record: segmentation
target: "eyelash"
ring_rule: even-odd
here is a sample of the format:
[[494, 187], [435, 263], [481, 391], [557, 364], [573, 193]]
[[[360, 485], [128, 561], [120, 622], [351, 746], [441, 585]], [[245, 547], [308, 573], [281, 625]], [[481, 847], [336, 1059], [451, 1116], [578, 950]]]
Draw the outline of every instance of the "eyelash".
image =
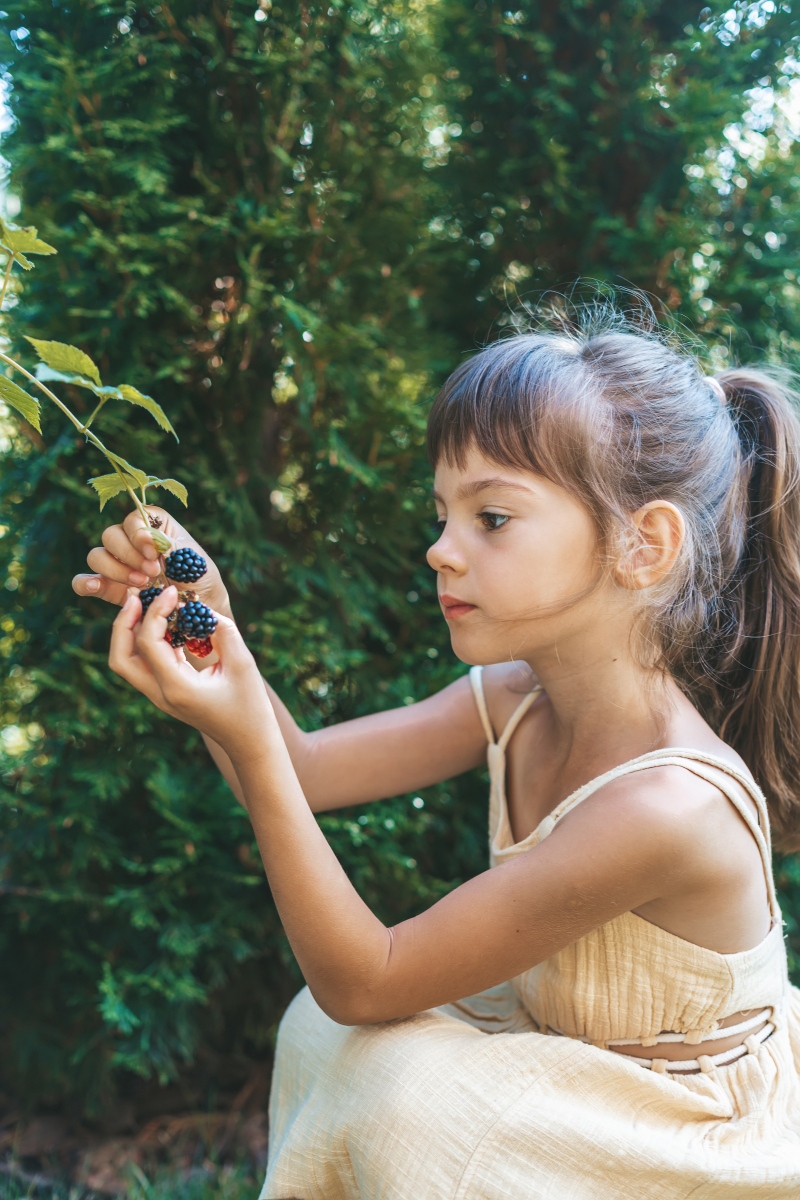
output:
[[[484, 527], [487, 532], [496, 532], [506, 524], [511, 518], [506, 515], [486, 511], [478, 514], [478, 516], [484, 523]], [[446, 523], [446, 518], [440, 518], [431, 525], [431, 532], [439, 537], [444, 530]], [[493, 520], [501, 523], [496, 525], [488, 524]]]
[[[495, 513], [490, 511], [486, 511], [479, 514], [480, 519], [484, 522], [487, 532], [495, 532], [504, 526], [510, 519], [507, 515]], [[496, 521], [501, 523], [493, 525], [489, 524], [490, 521]]]

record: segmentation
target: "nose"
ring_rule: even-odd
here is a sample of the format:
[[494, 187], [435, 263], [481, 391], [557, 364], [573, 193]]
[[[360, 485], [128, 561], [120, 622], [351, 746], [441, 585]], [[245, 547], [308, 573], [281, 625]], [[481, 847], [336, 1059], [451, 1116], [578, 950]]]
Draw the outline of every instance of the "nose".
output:
[[453, 536], [448, 533], [446, 526], [440, 537], [428, 550], [426, 555], [429, 566], [438, 573], [447, 571], [459, 575], [466, 571], [466, 564], [463, 554], [459, 549]]

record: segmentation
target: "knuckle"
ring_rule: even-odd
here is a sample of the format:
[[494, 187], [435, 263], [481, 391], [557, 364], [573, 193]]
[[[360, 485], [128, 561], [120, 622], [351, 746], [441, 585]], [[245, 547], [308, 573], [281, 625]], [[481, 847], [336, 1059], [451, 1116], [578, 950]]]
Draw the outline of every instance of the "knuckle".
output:
[[101, 536], [101, 541], [105, 547], [117, 540], [119, 533], [123, 532], [122, 526], [118, 525], [114, 525], [105, 528]]

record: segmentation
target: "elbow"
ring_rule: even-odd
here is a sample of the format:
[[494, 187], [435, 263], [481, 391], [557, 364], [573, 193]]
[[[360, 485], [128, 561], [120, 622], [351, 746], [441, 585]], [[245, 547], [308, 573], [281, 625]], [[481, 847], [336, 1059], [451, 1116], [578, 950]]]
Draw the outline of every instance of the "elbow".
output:
[[376, 1024], [391, 1018], [381, 1008], [380, 1004], [363, 995], [343, 995], [315, 995], [314, 998], [321, 1009], [332, 1021], [343, 1026], [358, 1026]]

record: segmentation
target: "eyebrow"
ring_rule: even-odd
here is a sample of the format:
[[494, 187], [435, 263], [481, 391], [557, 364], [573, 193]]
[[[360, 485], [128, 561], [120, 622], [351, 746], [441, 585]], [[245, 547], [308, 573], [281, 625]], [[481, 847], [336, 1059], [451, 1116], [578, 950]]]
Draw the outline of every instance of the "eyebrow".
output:
[[[532, 495], [534, 490], [525, 485], [507, 480], [501, 477], [492, 477], [463, 484], [456, 490], [455, 499], [459, 500], [468, 499], [490, 488], [519, 491]], [[443, 500], [434, 487], [433, 492], [434, 499]]]

